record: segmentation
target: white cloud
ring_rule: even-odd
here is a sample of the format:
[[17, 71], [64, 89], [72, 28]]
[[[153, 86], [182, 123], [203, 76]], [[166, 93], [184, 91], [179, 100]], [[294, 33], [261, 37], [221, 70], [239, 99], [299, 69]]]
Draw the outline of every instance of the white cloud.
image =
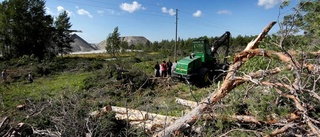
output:
[[220, 10], [216, 13], [221, 14], [232, 14], [232, 12], [228, 10]]
[[136, 12], [135, 11], [140, 9], [143, 8], [144, 10], [144, 7], [141, 7], [143, 6], [136, 1], [132, 1], [134, 2], [132, 4], [126, 3], [122, 3], [120, 6], [121, 9], [130, 13]]
[[91, 18], [92, 18], [94, 17], [90, 14], [91, 13], [83, 9], [78, 9], [77, 12], [79, 15], [85, 15]]
[[72, 12], [71, 12], [67, 10], [63, 7], [62, 6], [58, 6], [57, 9], [60, 14], [61, 12], [66, 11], [68, 15], [68, 16], [72, 16]]
[[198, 10], [194, 13], [193, 14], [194, 17], [198, 17], [202, 16], [202, 12], [199, 10]]
[[258, 0], [258, 6], [263, 6], [267, 9], [273, 8], [275, 6], [280, 3], [284, 1], [285, 0]]
[[119, 15], [122, 13], [118, 12], [114, 11], [116, 10], [110, 9], [101, 9], [103, 10], [98, 10], [97, 13], [102, 16], [106, 14], [115, 15]]
[[98, 10], [97, 13], [101, 15], [104, 15], [105, 11], [103, 10]]
[[50, 9], [49, 7], [45, 7], [46, 14], [51, 15], [53, 16], [54, 14]]
[[58, 12], [62, 12], [65, 11], [64, 7], [60, 6], [57, 7]]
[[167, 11], [166, 7], [162, 7], [161, 9], [163, 13], [167, 13]]
[[169, 15], [174, 16], [176, 14], [174, 9], [169, 9], [169, 11], [166, 7], [162, 7], [161, 9], [163, 13], [168, 13]]
[[109, 14], [113, 14], [112, 15], [116, 13], [115, 11], [111, 9], [107, 9], [107, 12], [108, 10]]

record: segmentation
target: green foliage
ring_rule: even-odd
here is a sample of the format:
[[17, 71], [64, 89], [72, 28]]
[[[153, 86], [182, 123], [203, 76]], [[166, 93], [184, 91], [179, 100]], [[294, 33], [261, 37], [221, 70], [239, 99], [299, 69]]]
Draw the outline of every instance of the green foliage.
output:
[[149, 83], [148, 76], [146, 74], [139, 70], [130, 70], [129, 72], [125, 72], [121, 74], [121, 80], [123, 84], [131, 84], [131, 88], [133, 88], [130, 90], [134, 91], [140, 88], [146, 87], [150, 86], [150, 81]]
[[125, 136], [125, 130], [127, 130], [126, 126], [126, 122], [121, 120], [116, 119], [115, 117], [115, 113], [112, 113], [112, 112], [100, 117], [91, 119], [92, 121], [91, 125], [89, 125], [94, 127], [93, 134], [93, 136], [98, 137], [113, 136], [117, 135], [118, 136]]
[[84, 79], [83, 83], [84, 81], [84, 86], [81, 88], [84, 89], [89, 90], [91, 88], [102, 88], [105, 84], [104, 82], [106, 78], [109, 78], [105, 76], [100, 73], [97, 73], [93, 75], [88, 77], [85, 79]]
[[60, 55], [70, 52], [72, 48], [70, 44], [73, 42], [71, 38], [71, 31], [70, 29], [72, 26], [69, 20], [70, 20], [70, 17], [68, 17], [68, 13], [65, 11], [61, 13], [60, 13], [58, 17], [56, 19], [54, 23], [54, 25], [56, 29], [54, 34], [54, 38], [53, 38], [55, 42], [56, 46], [57, 47], [52, 47], [55, 49], [51, 49], [55, 52], [58, 52], [55, 54], [62, 54]]
[[320, 21], [320, 17], [318, 16], [320, 11], [319, 10], [320, 6], [320, 2], [316, 0], [309, 1], [305, 0], [302, 0], [299, 4], [304, 12], [302, 13], [301, 13], [303, 17], [303, 23], [302, 28], [306, 31], [308, 35], [313, 37], [314, 38], [320, 36], [320, 34], [318, 22]]
[[113, 33], [109, 34], [109, 35], [106, 40], [107, 41], [106, 44], [106, 49], [107, 53], [111, 55], [113, 57], [117, 57], [120, 51], [120, 42], [121, 44], [120, 37], [120, 33], [118, 31], [118, 27], [115, 27]]
[[18, 58], [24, 56], [34, 56], [34, 58], [38, 58], [39, 60], [46, 59], [51, 59], [59, 53], [65, 53], [71, 51], [70, 41], [72, 43], [70, 33], [73, 30], [69, 30], [72, 26], [67, 15], [66, 11], [62, 12], [55, 21], [53, 24], [53, 17], [50, 15], [46, 15], [45, 10], [45, 0], [10, 0], [8, 1], [3, 1], [0, 5], [0, 52], [5, 59]]
[[45, 2], [42, 0], [11, 0], [9, 1], [3, 1], [0, 5], [0, 37], [3, 37], [0, 41], [0, 49], [2, 54], [4, 58], [20, 57], [24, 55], [33, 55], [38, 58], [42, 60], [47, 52], [48, 54], [48, 47], [50, 44], [52, 29], [52, 24], [53, 20], [51, 16], [45, 14]]
[[147, 74], [152, 75], [154, 74], [154, 68], [155, 62], [151, 61], [147, 61], [149, 62], [142, 62], [133, 64], [133, 67], [134, 69], [142, 71]]
[[255, 57], [251, 59], [246, 62], [245, 63], [239, 70], [240, 70], [240, 72], [247, 74], [251, 72], [255, 72], [261, 70], [267, 70], [271, 68], [275, 68], [276, 66], [280, 67], [282, 65], [280, 61], [275, 59], [270, 59], [266, 57]]
[[125, 51], [125, 49], [129, 49], [129, 47], [128, 42], [124, 41], [121, 41], [120, 44], [120, 48], [124, 50], [122, 51]]

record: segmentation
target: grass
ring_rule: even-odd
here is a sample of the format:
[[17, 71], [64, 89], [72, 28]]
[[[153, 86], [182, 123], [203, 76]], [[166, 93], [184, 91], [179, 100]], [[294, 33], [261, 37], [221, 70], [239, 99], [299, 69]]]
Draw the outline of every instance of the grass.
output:
[[58, 75], [50, 77], [45, 77], [35, 78], [34, 82], [32, 83], [28, 83], [25, 81], [13, 83], [4, 87], [2, 92], [3, 100], [3, 110], [8, 111], [6, 110], [11, 110], [20, 104], [24, 104], [24, 102], [28, 99], [35, 100], [39, 100], [48, 99], [60, 95], [62, 91], [72, 91], [77, 92], [82, 89], [83, 85], [83, 80], [93, 74], [90, 72], [85, 72], [83, 73], [62, 73]]

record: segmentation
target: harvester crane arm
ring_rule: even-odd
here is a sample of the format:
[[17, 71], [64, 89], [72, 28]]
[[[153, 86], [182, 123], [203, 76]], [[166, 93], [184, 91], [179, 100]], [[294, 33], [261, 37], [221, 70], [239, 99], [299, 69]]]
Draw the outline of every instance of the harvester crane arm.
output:
[[211, 50], [212, 54], [214, 55], [222, 44], [226, 44], [227, 48], [226, 46], [225, 56], [224, 54], [224, 59], [223, 63], [226, 64], [227, 64], [227, 59], [230, 42], [230, 38], [231, 34], [229, 31], [226, 31], [223, 35], [219, 37], [219, 39], [215, 41], [212, 45]]
[[64, 31], [71, 32], [78, 32], [82, 33], [82, 31], [80, 30], [66, 30]]

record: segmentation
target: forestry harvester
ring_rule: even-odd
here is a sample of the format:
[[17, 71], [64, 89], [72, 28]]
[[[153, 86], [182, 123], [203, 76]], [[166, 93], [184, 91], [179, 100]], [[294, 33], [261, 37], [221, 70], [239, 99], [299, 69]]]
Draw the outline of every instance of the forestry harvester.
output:
[[[183, 58], [177, 61], [177, 63], [175, 71], [173, 72], [173, 76], [188, 80], [195, 81], [203, 83], [208, 83], [210, 79], [210, 78], [217, 77], [224, 72], [224, 70], [228, 69], [229, 63], [228, 65], [227, 59], [230, 42], [230, 39], [231, 35], [229, 31], [226, 31], [222, 36], [211, 45], [209, 45], [209, 41], [206, 39], [198, 39], [193, 41], [192, 44], [192, 51], [191, 55]], [[218, 49], [223, 45], [227, 46], [226, 47], [224, 53], [223, 62], [221, 63], [218, 58], [218, 52], [217, 54]]]

